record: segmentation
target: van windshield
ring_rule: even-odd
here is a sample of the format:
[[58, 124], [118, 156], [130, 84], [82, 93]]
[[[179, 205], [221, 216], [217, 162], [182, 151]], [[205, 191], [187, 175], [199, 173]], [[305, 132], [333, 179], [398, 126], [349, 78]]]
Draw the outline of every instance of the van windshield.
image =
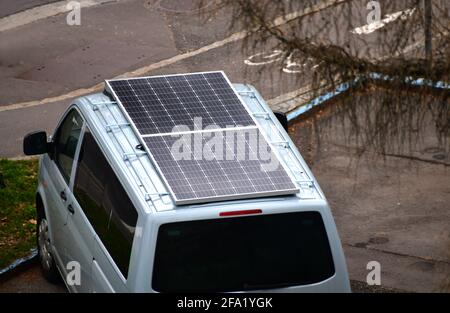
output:
[[290, 213], [179, 222], [164, 224], [159, 227], [154, 266], [152, 284], [153, 289], [160, 292], [220, 292], [267, 289], [309, 284], [322, 281], [334, 275], [334, 265], [326, 232], [320, 213], [316, 212], [296, 212]]

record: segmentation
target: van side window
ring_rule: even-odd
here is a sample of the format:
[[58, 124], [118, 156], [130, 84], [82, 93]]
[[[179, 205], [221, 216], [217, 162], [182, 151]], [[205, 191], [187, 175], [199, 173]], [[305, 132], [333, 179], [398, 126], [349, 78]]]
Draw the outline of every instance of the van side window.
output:
[[77, 147], [78, 141], [83, 123], [83, 121], [81, 117], [74, 108], [66, 117], [62, 123], [57, 131], [54, 142], [55, 142], [55, 162], [68, 185], [69, 182], [75, 153]]
[[78, 161], [74, 185], [74, 194], [81, 208], [85, 214], [112, 258], [125, 277], [127, 277], [131, 251], [134, 234], [138, 216], [137, 212], [130, 199], [89, 130], [86, 128], [79, 156]]

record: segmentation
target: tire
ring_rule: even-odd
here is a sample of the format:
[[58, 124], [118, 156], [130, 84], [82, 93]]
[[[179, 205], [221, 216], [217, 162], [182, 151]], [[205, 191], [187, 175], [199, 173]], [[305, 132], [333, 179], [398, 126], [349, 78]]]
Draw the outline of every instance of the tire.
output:
[[61, 282], [61, 277], [51, 252], [51, 247], [49, 234], [48, 227], [48, 222], [42, 209], [38, 213], [38, 217], [36, 233], [38, 253], [38, 257], [40, 265], [43, 275], [49, 283], [57, 284]]

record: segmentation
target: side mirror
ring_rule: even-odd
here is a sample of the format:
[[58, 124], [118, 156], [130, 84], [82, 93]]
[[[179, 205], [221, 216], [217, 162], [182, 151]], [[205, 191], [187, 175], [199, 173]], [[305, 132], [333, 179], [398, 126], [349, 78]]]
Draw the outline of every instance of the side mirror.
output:
[[37, 155], [47, 153], [49, 150], [49, 145], [47, 141], [47, 135], [45, 131], [36, 131], [38, 132], [33, 132], [28, 134], [24, 137], [23, 144], [23, 151], [25, 155]]
[[288, 122], [286, 114], [278, 111], [275, 111], [273, 112], [276, 117], [282, 126], [285, 130], [287, 133], [288, 131]]

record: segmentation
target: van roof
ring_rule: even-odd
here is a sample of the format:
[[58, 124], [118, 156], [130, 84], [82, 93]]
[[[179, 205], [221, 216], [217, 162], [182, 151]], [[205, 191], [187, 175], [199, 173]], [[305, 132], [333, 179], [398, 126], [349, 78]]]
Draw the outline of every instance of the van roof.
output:
[[[90, 129], [95, 135], [103, 151], [120, 179], [129, 193], [134, 193], [144, 209], [158, 212], [188, 207], [203, 206], [206, 204], [195, 204], [179, 206], [176, 205], [156, 168], [153, 164], [150, 157], [143, 151], [138, 149], [142, 143], [139, 135], [130, 127], [125, 115], [113, 99], [105, 93], [97, 93], [78, 98], [75, 103], [82, 113]], [[248, 109], [255, 117], [261, 131], [265, 132], [272, 148], [286, 168], [295, 179], [299, 191], [296, 195], [284, 196], [303, 200], [313, 200], [324, 199], [323, 194], [304, 160], [291, 140], [277, 120], [271, 109], [253, 86], [240, 84], [233, 84], [233, 86], [240, 95]], [[248, 199], [244, 200], [230, 200], [226, 202], [237, 201], [253, 202], [257, 199]], [[213, 202], [217, 205], [221, 202]]]

